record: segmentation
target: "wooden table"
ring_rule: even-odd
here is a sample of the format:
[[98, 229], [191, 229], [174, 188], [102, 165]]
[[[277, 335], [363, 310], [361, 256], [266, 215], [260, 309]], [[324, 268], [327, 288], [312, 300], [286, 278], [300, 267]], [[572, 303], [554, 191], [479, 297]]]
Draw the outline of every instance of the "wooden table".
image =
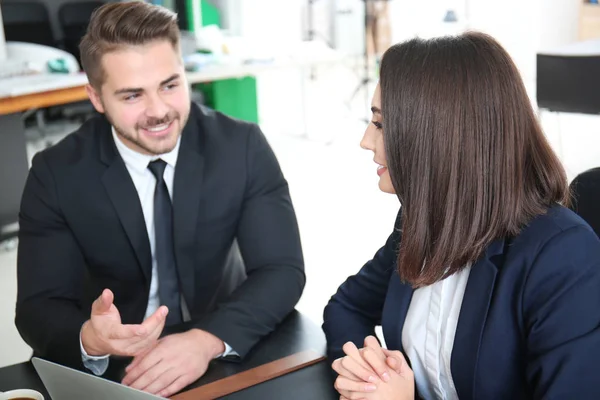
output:
[[0, 115], [6, 114], [19, 113], [31, 109], [42, 108], [66, 104], [87, 100], [88, 96], [84, 85], [74, 87], [33, 93], [20, 96], [0, 98]]

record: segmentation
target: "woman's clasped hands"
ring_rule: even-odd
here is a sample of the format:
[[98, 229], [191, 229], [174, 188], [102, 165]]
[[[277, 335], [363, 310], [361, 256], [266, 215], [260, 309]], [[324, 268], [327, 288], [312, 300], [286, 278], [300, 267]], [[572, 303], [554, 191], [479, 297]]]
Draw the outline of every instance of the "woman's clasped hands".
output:
[[377, 339], [371, 335], [364, 339], [364, 348], [358, 349], [352, 342], [348, 342], [342, 347], [346, 356], [336, 359], [331, 366], [339, 375], [335, 382], [335, 388], [340, 394], [340, 400], [405, 400], [414, 400], [414, 377], [411, 369], [400, 351], [392, 351], [382, 348]]

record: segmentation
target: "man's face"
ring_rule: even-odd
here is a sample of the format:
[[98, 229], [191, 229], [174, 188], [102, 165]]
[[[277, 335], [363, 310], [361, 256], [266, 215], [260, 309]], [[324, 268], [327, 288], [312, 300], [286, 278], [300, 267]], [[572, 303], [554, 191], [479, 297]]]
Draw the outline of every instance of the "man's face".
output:
[[179, 52], [174, 49], [170, 42], [165, 40], [153, 42], [145, 45], [125, 47], [103, 55], [102, 62], [105, 79], [99, 91], [88, 85], [88, 94], [97, 111], [105, 114], [120, 138], [128, 147], [142, 154], [155, 155], [167, 153], [174, 148], [190, 114], [190, 95], [185, 73]]

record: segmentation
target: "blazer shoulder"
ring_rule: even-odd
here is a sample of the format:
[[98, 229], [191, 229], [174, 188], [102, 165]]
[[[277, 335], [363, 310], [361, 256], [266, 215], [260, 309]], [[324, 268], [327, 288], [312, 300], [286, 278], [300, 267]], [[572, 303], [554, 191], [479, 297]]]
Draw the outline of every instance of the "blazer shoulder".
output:
[[45, 149], [40, 152], [36, 156], [40, 156], [50, 165], [67, 165], [76, 163], [88, 155], [92, 149], [97, 149], [98, 143], [97, 139], [102, 123], [102, 116], [96, 116], [87, 121], [74, 131], [66, 136], [58, 142], [50, 147]]
[[575, 228], [581, 228], [582, 231], [588, 231], [593, 234], [591, 227], [581, 217], [571, 210], [561, 205], [556, 205], [549, 208], [545, 214], [535, 217], [524, 229], [520, 235], [529, 235], [549, 240], [553, 237], [567, 231], [573, 230]]
[[190, 115], [193, 117], [198, 125], [204, 127], [204, 132], [210, 136], [216, 135], [220, 138], [232, 139], [247, 135], [256, 132], [260, 132], [260, 129], [256, 123], [242, 120], [226, 115], [221, 112], [209, 108], [205, 106], [192, 103]]
[[513, 241], [511, 245], [513, 255], [529, 260], [528, 264], [532, 265], [540, 260], [544, 260], [545, 270], [551, 270], [556, 268], [567, 269], [573, 268], [577, 269], [582, 267], [583, 260], [579, 260], [583, 254], [587, 264], [591, 255], [596, 254], [600, 258], [600, 240], [588, 224], [579, 216], [564, 206], [557, 205], [548, 209], [546, 213], [535, 218], [529, 223]]

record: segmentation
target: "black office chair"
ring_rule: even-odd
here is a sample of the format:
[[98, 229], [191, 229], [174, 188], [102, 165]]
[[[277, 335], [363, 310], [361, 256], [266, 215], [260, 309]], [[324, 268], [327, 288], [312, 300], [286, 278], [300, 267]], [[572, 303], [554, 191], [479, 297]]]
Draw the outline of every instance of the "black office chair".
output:
[[600, 238], [600, 167], [583, 172], [574, 179], [570, 185], [572, 196], [572, 202], [571, 209], [579, 215], [589, 224]]
[[26, 142], [23, 127], [20, 120], [20, 116], [16, 114], [2, 116], [2, 126], [3, 130], [0, 134], [1, 138], [0, 153], [0, 242], [15, 236], [18, 232], [18, 217], [22, 193], [24, 188], [29, 169], [26, 147]]
[[60, 25], [64, 35], [63, 44], [64, 49], [75, 56], [80, 64], [80, 59], [79, 44], [82, 38], [85, 34], [92, 14], [94, 10], [105, 3], [101, 1], [92, 1], [80, 2], [74, 1], [62, 5], [58, 11], [58, 17]]
[[16, 41], [40, 44], [55, 47], [56, 43], [50, 21], [48, 12], [44, 4], [36, 1], [8, 0], [2, 0], [0, 4], [4, 26], [5, 35], [6, 41]]

